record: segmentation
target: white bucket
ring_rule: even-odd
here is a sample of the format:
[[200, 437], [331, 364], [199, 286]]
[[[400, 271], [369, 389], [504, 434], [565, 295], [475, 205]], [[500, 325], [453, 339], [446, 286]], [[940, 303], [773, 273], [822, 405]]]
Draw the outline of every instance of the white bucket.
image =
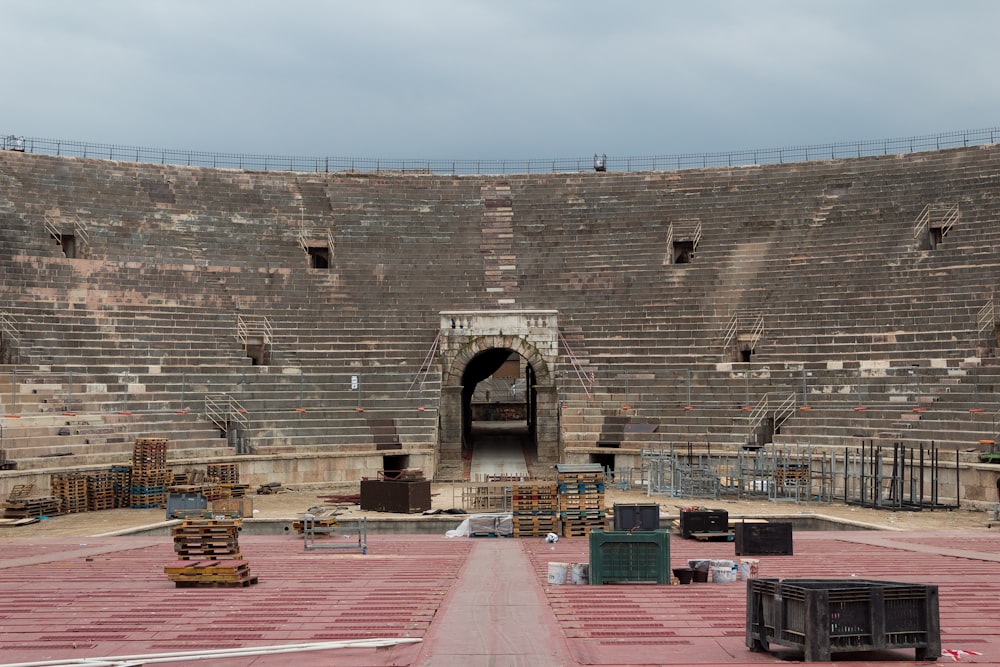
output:
[[562, 585], [567, 583], [567, 577], [569, 566], [569, 564], [564, 562], [548, 562], [548, 573], [547, 580], [549, 584], [556, 585]]
[[572, 563], [570, 569], [570, 583], [576, 585], [589, 584], [589, 563]]
[[733, 567], [719, 566], [712, 565], [711, 570], [711, 581], [714, 583], [730, 583], [735, 582], [737, 578], [736, 571]]
[[741, 559], [739, 563], [739, 577], [744, 581], [757, 578], [759, 571], [759, 559]]

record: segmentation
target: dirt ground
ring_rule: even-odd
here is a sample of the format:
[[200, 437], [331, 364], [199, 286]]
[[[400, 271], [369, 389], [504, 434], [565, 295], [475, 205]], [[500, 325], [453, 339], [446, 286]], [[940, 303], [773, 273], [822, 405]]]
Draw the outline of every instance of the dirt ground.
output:
[[[891, 511], [866, 508], [841, 504], [776, 502], [765, 500], [709, 500], [657, 495], [648, 496], [642, 491], [607, 490], [604, 503], [610, 508], [616, 503], [629, 504], [660, 504], [661, 513], [676, 517], [682, 507], [695, 506], [727, 510], [731, 518], [750, 517], [785, 516], [799, 514], [824, 516], [866, 524], [885, 529], [918, 530], [1000, 530], [1000, 522], [994, 518], [994, 510], [960, 508], [953, 510]], [[29, 525], [17, 526], [0, 526], [0, 541], [30, 539], [36, 537], [93, 536], [160, 523], [166, 519], [164, 509], [117, 509], [56, 516]], [[294, 519], [314, 507], [333, 508], [338, 506], [326, 497], [358, 492], [342, 487], [283, 487], [280, 493], [253, 496], [254, 518], [281, 519]], [[432, 507], [441, 510], [460, 507], [461, 496], [448, 484], [433, 484], [432, 489]], [[387, 513], [363, 512], [355, 505], [345, 507], [351, 516], [367, 515], [383, 517], [394, 516]], [[462, 521], [460, 515], [456, 520], [456, 525]]]

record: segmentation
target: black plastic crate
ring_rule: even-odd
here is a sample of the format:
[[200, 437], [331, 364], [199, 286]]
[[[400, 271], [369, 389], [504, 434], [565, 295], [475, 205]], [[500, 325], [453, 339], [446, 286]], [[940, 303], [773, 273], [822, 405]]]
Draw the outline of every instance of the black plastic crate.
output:
[[660, 526], [660, 509], [658, 504], [628, 504], [614, 503], [614, 531], [628, 531], [639, 530], [643, 531], [658, 530]]
[[735, 555], [793, 555], [793, 528], [791, 523], [736, 523], [735, 528]]
[[680, 530], [682, 538], [690, 538], [693, 533], [723, 533], [728, 532], [728, 510], [682, 510], [680, 514]]
[[768, 650], [774, 644], [803, 650], [805, 661], [829, 661], [834, 653], [914, 648], [917, 660], [935, 660], [941, 653], [938, 586], [854, 579], [843, 580], [803, 579], [764, 579], [747, 581], [746, 646], [752, 650]]

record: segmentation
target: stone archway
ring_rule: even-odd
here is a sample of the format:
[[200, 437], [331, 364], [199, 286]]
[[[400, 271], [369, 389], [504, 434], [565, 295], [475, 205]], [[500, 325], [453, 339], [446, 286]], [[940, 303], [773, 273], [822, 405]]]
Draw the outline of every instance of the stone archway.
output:
[[483, 356], [498, 353], [517, 353], [530, 369], [529, 420], [537, 466], [551, 466], [558, 462], [560, 457], [557, 390], [554, 369], [558, 351], [558, 333], [554, 311], [526, 311], [478, 312], [442, 313], [442, 340], [441, 344], [442, 378], [437, 464], [435, 478], [443, 480], [463, 479], [463, 446], [470, 434], [470, 398], [473, 387], [466, 386], [475, 379], [475, 373], [470, 374], [470, 367], [482, 362]]

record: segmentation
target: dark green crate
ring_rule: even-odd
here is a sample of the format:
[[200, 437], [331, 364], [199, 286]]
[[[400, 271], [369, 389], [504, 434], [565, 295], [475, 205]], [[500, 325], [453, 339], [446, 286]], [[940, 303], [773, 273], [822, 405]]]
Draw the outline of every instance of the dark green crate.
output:
[[647, 583], [670, 584], [669, 530], [638, 531], [634, 532], [593, 530], [589, 533], [590, 561], [590, 584], [623, 583]]

